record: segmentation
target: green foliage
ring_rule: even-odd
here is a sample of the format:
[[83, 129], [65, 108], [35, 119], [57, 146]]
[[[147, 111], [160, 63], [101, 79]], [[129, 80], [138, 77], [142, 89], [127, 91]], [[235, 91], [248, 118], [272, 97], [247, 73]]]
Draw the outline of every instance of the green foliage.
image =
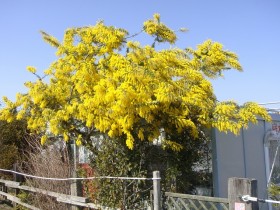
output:
[[24, 136], [28, 133], [27, 126], [27, 124], [25, 120], [16, 120], [11, 123], [9, 123], [5, 121], [0, 121], [0, 142], [6, 145], [9, 145], [14, 144], [19, 148], [25, 147], [24, 146], [25, 143], [22, 141]]
[[[211, 170], [197, 170], [199, 165], [200, 168], [206, 160], [211, 161], [209, 154], [209, 140], [204, 132], [199, 132], [199, 138], [195, 140], [191, 140], [187, 130], [178, 135], [171, 136], [178, 140], [183, 146], [182, 150], [177, 151], [165, 146], [159, 146], [143, 141], [139, 141], [135, 142], [135, 149], [131, 150], [126, 147], [125, 140], [121, 138], [112, 140], [108, 137], [101, 138], [100, 143], [93, 151], [92, 166], [94, 170], [95, 176], [133, 177], [152, 177], [152, 171], [160, 171], [161, 179], [161, 185], [162, 191], [169, 191], [183, 193], [191, 193], [196, 186], [212, 187]], [[106, 179], [98, 179], [94, 181], [96, 192], [92, 197], [98, 202], [106, 206], [127, 209], [136, 209], [141, 205], [141, 201], [145, 199], [149, 201], [149, 191], [152, 190], [152, 181], [141, 181]]]
[[[269, 196], [271, 199], [279, 201], [280, 199], [280, 185], [279, 187], [280, 179], [280, 168], [279, 166], [275, 166], [277, 167], [274, 167], [271, 177], [270, 184], [268, 190]], [[274, 205], [279, 207], [279, 204], [276, 205]]]
[[[272, 200], [274, 200], [279, 201], [280, 199], [280, 186], [276, 184], [272, 183], [269, 186], [268, 190], [269, 196]], [[274, 204], [274, 206], [279, 207], [279, 204]]]
[[1, 158], [0, 164], [0, 168], [7, 169], [12, 169], [13, 164], [17, 161], [18, 157], [19, 154], [18, 149], [14, 144], [5, 145], [0, 143], [0, 160]]
[[[113, 141], [109, 138], [104, 138], [100, 147], [96, 148], [92, 161], [92, 165], [96, 176], [132, 177], [147, 177], [147, 172], [145, 156], [146, 150], [146, 142], [140, 142], [135, 145], [137, 149], [132, 151], [127, 148], [125, 144], [125, 140], [120, 138]], [[143, 199], [148, 200], [149, 192], [152, 183], [147, 183], [146, 181], [132, 180], [108, 179], [96, 179], [95, 184], [97, 189], [96, 193], [93, 197], [100, 203], [105, 206], [124, 209], [137, 209]]]
[[158, 170], [161, 172], [162, 182], [162, 187], [164, 191], [169, 191], [181, 193], [191, 193], [196, 186], [212, 187], [212, 182], [211, 165], [211, 153], [209, 149], [210, 140], [209, 138], [209, 134], [201, 128], [201, 129], [198, 135], [198, 138], [194, 140], [189, 133], [191, 131], [185, 130], [181, 134], [175, 133], [169, 138], [173, 138], [182, 145], [182, 149], [178, 151], [174, 151], [173, 149], [169, 148], [162, 149], [161, 147], [152, 147], [148, 158], [147, 159], [149, 163], [148, 164], [154, 166], [150, 169], [154, 170]]
[[[18, 120], [9, 123], [5, 121], [0, 121], [0, 168], [8, 169], [12, 169], [13, 168], [13, 164], [23, 157], [23, 148], [26, 146], [25, 137], [28, 131], [27, 130], [27, 125], [25, 120], [16, 121]], [[7, 177], [11, 177], [11, 175], [7, 175]]]
[[[31, 197], [32, 199], [32, 194], [28, 192], [21, 190], [20, 191], [18, 195], [17, 193], [17, 197], [24, 203], [31, 204], [33, 203], [30, 203]], [[20, 205], [17, 205], [16, 208], [16, 210], [27, 210], [29, 209]]]

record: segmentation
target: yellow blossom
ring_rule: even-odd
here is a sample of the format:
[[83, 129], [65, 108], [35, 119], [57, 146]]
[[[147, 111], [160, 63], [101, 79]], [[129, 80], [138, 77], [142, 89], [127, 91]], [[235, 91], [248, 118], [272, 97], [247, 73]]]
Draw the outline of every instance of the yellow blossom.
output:
[[44, 145], [48, 138], [46, 135], [43, 135], [41, 138], [41, 145]]
[[36, 68], [32, 66], [28, 66], [27, 69], [28, 71], [32, 73], [36, 73]]
[[[179, 49], [173, 45], [177, 39], [176, 33], [162, 22], [159, 14], [155, 14], [153, 18], [144, 22], [143, 31], [154, 38], [155, 43], [163, 42], [173, 44], [167, 49], [158, 49], [153, 45], [143, 46], [135, 40], [137, 36], [128, 36], [128, 32], [124, 29], [105, 25], [102, 21], [93, 26], [66, 29], [62, 43], [55, 38], [45, 32], [41, 32], [45, 41], [57, 49], [57, 59], [43, 72], [48, 76], [46, 80], [39, 79], [32, 82], [26, 82], [27, 93], [18, 95], [14, 103], [7, 98], [3, 98], [5, 105], [0, 111], [0, 120], [12, 121], [18, 119], [26, 119], [29, 129], [36, 133], [50, 133], [55, 136], [63, 136], [64, 140], [68, 141], [70, 136], [77, 136], [76, 145], [92, 141], [91, 136], [99, 132], [104, 133], [112, 138], [125, 137], [127, 147], [133, 149], [135, 141], [152, 141], [159, 136], [159, 129], [163, 128], [168, 133], [178, 133], [188, 130], [191, 138], [195, 139], [201, 127], [215, 127], [222, 131], [238, 134], [241, 128], [247, 126], [249, 122], [257, 123], [257, 117], [261, 117], [266, 120], [271, 120], [266, 110], [254, 103], [245, 103], [242, 107], [233, 102], [217, 102], [210, 79], [222, 77], [223, 71], [233, 68], [242, 71], [238, 56], [234, 53], [224, 49], [222, 44], [208, 39], [194, 49], [189, 48]], [[164, 147], [178, 151], [182, 148], [175, 140], [166, 139]], [[27, 66], [27, 70], [36, 75], [36, 67]], [[41, 139], [42, 145], [48, 139], [45, 134]]]

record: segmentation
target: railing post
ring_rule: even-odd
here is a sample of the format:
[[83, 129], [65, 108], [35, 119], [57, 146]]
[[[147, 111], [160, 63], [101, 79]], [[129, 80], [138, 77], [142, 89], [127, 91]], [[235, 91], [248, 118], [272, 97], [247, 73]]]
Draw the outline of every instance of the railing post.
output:
[[158, 171], [153, 171], [153, 204], [154, 210], [161, 210], [161, 200], [160, 183], [160, 172]]
[[228, 192], [229, 206], [229, 210], [259, 210], [258, 202], [245, 202], [240, 198], [244, 195], [249, 195], [253, 197], [257, 197], [257, 180], [253, 179], [241, 178], [232, 177], [234, 178], [229, 178], [228, 183]]
[[[78, 162], [77, 158], [78, 154], [78, 149], [76, 144], [75, 141], [74, 141], [72, 145], [73, 146], [70, 151], [70, 156], [72, 163], [72, 168], [71, 175], [73, 178], [77, 178], [77, 170]], [[70, 190], [70, 194], [74, 196], [81, 196], [82, 192], [81, 191], [81, 186], [78, 185], [82, 183], [81, 182], [77, 180], [73, 180], [71, 181]], [[72, 205], [70, 209], [73, 210], [78, 210], [82, 209], [82, 208], [78, 206]]]
[[[13, 173], [13, 181], [18, 182], [22, 181], [21, 179], [23, 178], [18, 175], [19, 174]], [[14, 163], [13, 166], [13, 170], [16, 172], [18, 172], [18, 163]], [[16, 196], [19, 194], [20, 190], [16, 188], [14, 190]], [[16, 209], [18, 205], [17, 204], [15, 201], [13, 204], [14, 209], [15, 208]]]

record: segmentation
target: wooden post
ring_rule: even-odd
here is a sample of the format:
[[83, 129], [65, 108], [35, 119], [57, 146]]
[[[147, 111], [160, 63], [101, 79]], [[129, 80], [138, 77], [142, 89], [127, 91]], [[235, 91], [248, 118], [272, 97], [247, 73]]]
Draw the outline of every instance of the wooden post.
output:
[[[16, 182], [20, 182], [22, 178], [21, 176], [15, 173], [13, 175], [13, 180]], [[14, 163], [13, 166], [13, 170], [16, 172], [18, 172], [18, 163]], [[19, 194], [20, 190], [16, 188], [14, 190], [16, 196]], [[14, 208], [18, 208], [16, 207], [18, 206], [16, 202], [14, 202], [13, 205]]]
[[156, 210], [161, 210], [161, 200], [160, 183], [160, 172], [158, 171], [153, 171], [153, 209]]
[[[7, 187], [4, 183], [0, 183], [0, 191], [4, 192], [2, 193], [7, 193]], [[6, 196], [0, 195], [0, 198], [4, 200], [5, 199], [6, 201]]]
[[[18, 182], [24, 182], [24, 177], [25, 176], [14, 173], [13, 176], [13, 181]], [[17, 162], [13, 164], [13, 170], [16, 172], [20, 172], [19, 169], [18, 162]]]
[[257, 197], [257, 180], [253, 179], [240, 178], [232, 177], [234, 178], [229, 178], [228, 183], [228, 190], [229, 206], [229, 210], [259, 210], [258, 202], [245, 202], [240, 198], [244, 195], [249, 195], [253, 197]]

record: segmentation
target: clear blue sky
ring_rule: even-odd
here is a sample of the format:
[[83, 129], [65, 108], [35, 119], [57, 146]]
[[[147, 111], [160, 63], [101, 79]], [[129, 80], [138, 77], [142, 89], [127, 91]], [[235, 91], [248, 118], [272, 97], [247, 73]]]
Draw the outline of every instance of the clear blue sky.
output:
[[[151, 17], [155, 13], [160, 13], [162, 21], [175, 30], [185, 26], [190, 32], [180, 34], [177, 46], [181, 48], [194, 47], [207, 39], [211, 39], [222, 43], [226, 49], [236, 52], [239, 56], [244, 72], [240, 73], [233, 70], [225, 74], [224, 78], [213, 81], [214, 90], [218, 100], [234, 100], [241, 104], [247, 101], [263, 102], [280, 101], [280, 94], [278, 88], [280, 80], [280, 0], [274, 0], [183, 0], [171, 1], [163, 0], [159, 1], [143, 0], [134, 1], [130, 0], [83, 0], [79, 1], [61, 0], [38, 1], [34, 0], [2, 0], [0, 7], [0, 98], [5, 95], [14, 101], [16, 92], [26, 92], [23, 82], [36, 79], [35, 77], [25, 70], [28, 65], [35, 66], [41, 72], [47, 68], [51, 62], [56, 59], [54, 50], [42, 40], [39, 30], [43, 30], [55, 36], [61, 41], [65, 29], [76, 26], [94, 25], [97, 20], [104, 20], [105, 24], [125, 28], [132, 34], [137, 32], [141, 29], [143, 21]], [[147, 41], [142, 35], [138, 38], [143, 42]]]

